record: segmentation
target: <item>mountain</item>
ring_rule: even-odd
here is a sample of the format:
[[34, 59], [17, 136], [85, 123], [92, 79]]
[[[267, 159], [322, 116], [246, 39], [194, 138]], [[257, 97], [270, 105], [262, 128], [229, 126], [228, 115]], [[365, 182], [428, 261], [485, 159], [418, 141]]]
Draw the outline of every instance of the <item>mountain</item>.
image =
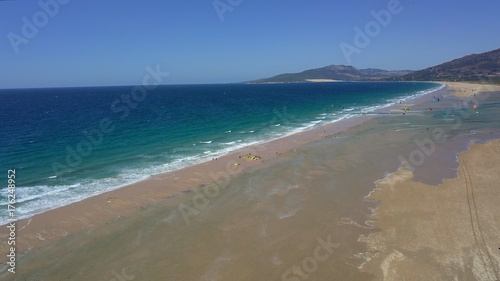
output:
[[325, 67], [307, 70], [299, 73], [290, 73], [282, 74], [272, 77], [248, 82], [251, 83], [275, 83], [298, 82], [307, 82], [310, 80], [329, 80], [352, 81], [375, 81], [398, 77], [411, 73], [411, 71], [404, 70], [398, 71], [390, 71], [379, 69], [375, 69], [371, 68], [367, 69], [357, 69], [356, 67], [343, 65], [330, 65]]
[[495, 50], [479, 54], [472, 54], [435, 66], [411, 73], [399, 78], [394, 78], [390, 80], [415, 81], [478, 81], [500, 83], [500, 49]]

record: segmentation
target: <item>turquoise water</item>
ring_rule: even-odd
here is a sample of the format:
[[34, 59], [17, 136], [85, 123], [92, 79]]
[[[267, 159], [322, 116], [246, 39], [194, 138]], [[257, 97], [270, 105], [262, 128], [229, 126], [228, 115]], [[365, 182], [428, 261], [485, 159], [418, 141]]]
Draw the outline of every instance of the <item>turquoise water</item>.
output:
[[[319, 83], [251, 85], [243, 84], [162, 86], [134, 98], [131, 87], [70, 88], [44, 89], [0, 90], [1, 118], [0, 128], [3, 136], [0, 140], [1, 165], [6, 175], [8, 169], [16, 169], [16, 216], [25, 217], [67, 204], [147, 178], [151, 175], [173, 170], [214, 158], [241, 147], [278, 138], [324, 124], [364, 114], [370, 114], [378, 108], [436, 89], [442, 85], [433, 83], [373, 83], [343, 82], [339, 83]], [[0, 198], [0, 207], [6, 209], [7, 199], [7, 175], [5, 177]], [[6, 223], [7, 212], [0, 214], [0, 223]]]

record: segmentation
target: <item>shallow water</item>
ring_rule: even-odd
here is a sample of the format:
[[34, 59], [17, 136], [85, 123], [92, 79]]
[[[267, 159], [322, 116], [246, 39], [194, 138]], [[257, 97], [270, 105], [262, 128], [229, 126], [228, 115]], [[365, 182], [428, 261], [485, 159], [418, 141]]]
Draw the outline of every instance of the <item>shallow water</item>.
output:
[[[132, 87], [108, 87], [0, 90], [0, 131], [7, 137], [0, 139], [1, 170], [17, 169], [17, 216], [22, 219], [50, 209], [62, 206], [145, 179], [153, 175], [206, 161], [242, 147], [277, 138], [312, 127], [355, 115], [365, 114], [396, 99], [401, 99], [438, 87], [437, 83], [313, 83], [258, 85], [237, 84], [219, 85], [175, 85], [158, 87], [136, 101], [131, 98]], [[7, 198], [4, 191], [0, 195], [0, 207], [7, 207]], [[0, 224], [6, 223], [8, 214], [0, 214]], [[7, 189], [6, 185], [0, 185], [0, 190]]]
[[[358, 267], [369, 258], [360, 254], [366, 252], [363, 245], [357, 241], [359, 236], [376, 230], [370, 223], [373, 208], [377, 206], [377, 202], [367, 202], [364, 198], [375, 186], [374, 181], [384, 177], [402, 165], [399, 155], [410, 160], [411, 153], [423, 149], [417, 144], [429, 139], [435, 142], [434, 152], [425, 155], [422, 164], [412, 163], [417, 181], [434, 183], [456, 175], [456, 151], [465, 150], [471, 140], [482, 141], [500, 137], [499, 102], [493, 98], [482, 102], [478, 114], [471, 110], [454, 109], [454, 100], [449, 96], [449, 103], [434, 104], [433, 112], [426, 111], [428, 104], [418, 105], [409, 115], [387, 114], [344, 132], [307, 145], [283, 155], [283, 161], [266, 169], [257, 170], [232, 178], [222, 191], [211, 196], [199, 196], [215, 185], [202, 187], [142, 211], [129, 218], [118, 219], [106, 225], [97, 227], [88, 233], [75, 235], [51, 246], [32, 251], [22, 258], [19, 266], [24, 269], [17, 280], [84, 280], [111, 280], [116, 272], [125, 271], [136, 280], [369, 280], [374, 277], [359, 271]], [[436, 131], [447, 137], [435, 141]], [[63, 256], [57, 264], [50, 261], [55, 256]], [[193, 216], [191, 212], [186, 223], [186, 210], [197, 211]], [[330, 244], [327, 250], [320, 245]]]

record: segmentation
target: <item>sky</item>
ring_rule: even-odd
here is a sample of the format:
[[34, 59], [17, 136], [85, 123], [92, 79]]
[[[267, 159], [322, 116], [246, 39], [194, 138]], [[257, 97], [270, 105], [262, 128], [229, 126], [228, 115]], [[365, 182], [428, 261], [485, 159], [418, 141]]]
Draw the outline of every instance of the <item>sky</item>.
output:
[[41, 0], [37, 1], [13, 0], [0, 2], [0, 88], [11, 88], [140, 85], [148, 67], [170, 73], [161, 84], [193, 84], [241, 82], [335, 64], [352, 65], [359, 68], [370, 68], [418, 70], [473, 53], [479, 53], [500, 48], [500, 0], [466, 0], [354, 0], [348, 1], [314, 0], [305, 1], [291, 0], [186, 0], [180, 1], [158, 0], [133, 1], [129, 0], [113, 1]]

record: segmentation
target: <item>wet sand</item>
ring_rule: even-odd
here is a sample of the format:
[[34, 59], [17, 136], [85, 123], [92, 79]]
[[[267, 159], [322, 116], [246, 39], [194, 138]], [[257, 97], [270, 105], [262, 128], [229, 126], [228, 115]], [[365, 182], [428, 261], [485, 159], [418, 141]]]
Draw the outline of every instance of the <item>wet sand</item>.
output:
[[413, 173], [405, 167], [377, 182], [378, 188], [367, 198], [382, 201], [374, 216], [375, 224], [381, 231], [360, 237], [360, 242], [366, 243], [369, 250], [364, 254], [372, 259], [361, 267], [364, 271], [372, 273], [380, 280], [499, 280], [500, 266], [500, 238], [498, 234], [500, 229], [500, 205], [498, 201], [500, 194], [498, 183], [500, 179], [499, 169], [500, 165], [500, 141], [493, 141], [483, 145], [473, 144], [469, 150], [458, 157], [460, 164], [458, 171], [458, 178], [449, 179], [436, 186], [428, 185], [413, 181]]
[[[249, 173], [255, 169], [262, 169], [288, 159], [282, 155], [288, 151], [295, 150], [304, 144], [322, 139], [326, 136], [335, 136], [349, 128], [355, 126], [373, 118], [373, 116], [363, 116], [351, 119], [346, 122], [332, 123], [316, 129], [296, 134], [266, 143], [237, 150], [212, 161], [206, 162], [175, 171], [153, 176], [149, 179], [105, 193], [59, 208], [51, 210], [17, 222], [18, 231], [17, 236], [17, 249], [21, 255], [25, 252], [47, 244], [71, 234], [91, 229], [110, 220], [123, 218], [141, 211], [156, 203], [179, 196], [184, 192], [201, 187], [217, 181], [221, 187], [226, 186], [231, 178], [242, 173]], [[8, 247], [6, 241], [2, 239], [0, 246], [1, 253], [7, 252]], [[240, 158], [249, 154], [256, 156], [261, 156], [259, 160]], [[0, 229], [0, 238], [8, 237], [8, 232], [4, 229]], [[5, 255], [0, 255], [0, 262], [5, 261]]]
[[[358, 268], [377, 277], [373, 280], [500, 280], [500, 240], [498, 234], [500, 227], [500, 206], [498, 202], [500, 192], [498, 188], [500, 160], [500, 141], [496, 140], [483, 144], [471, 144], [469, 150], [457, 155], [457, 177], [446, 179], [442, 183], [435, 185], [427, 184], [416, 180], [415, 171], [403, 166], [399, 170], [376, 182], [377, 188], [366, 197], [367, 200], [375, 200], [382, 203], [373, 213], [373, 223], [380, 231], [365, 235], [361, 235], [359, 241], [367, 245], [368, 251], [359, 254], [368, 260]], [[488, 85], [460, 83], [446, 83], [449, 89], [454, 90], [453, 94], [464, 100], [474, 97], [482, 97], [473, 103], [482, 102], [493, 94], [494, 104], [498, 105], [500, 87]], [[498, 111], [492, 111], [488, 118], [498, 121]], [[467, 128], [465, 136], [478, 133]], [[478, 93], [488, 93], [482, 96]]]
[[[31, 219], [18, 222], [18, 272], [15, 276], [1, 273], [0, 278], [16, 280], [304, 280], [371, 280], [381, 276], [380, 272], [367, 270], [370, 246], [357, 240], [382, 231], [373, 226], [372, 215], [379, 202], [365, 198], [375, 187], [375, 181], [385, 177], [404, 164], [399, 156], [410, 160], [417, 141], [434, 137], [436, 130], [443, 130], [447, 137], [446, 142], [436, 143], [435, 152], [425, 158], [425, 164], [413, 166], [416, 181], [434, 184], [456, 176], [456, 154], [467, 149], [470, 141], [484, 142], [493, 139], [500, 139], [498, 120], [488, 121], [497, 115], [495, 102], [484, 101], [485, 109], [480, 115], [470, 114], [471, 108], [461, 108], [462, 103], [447, 90], [441, 90], [442, 102], [432, 103], [427, 96], [408, 104], [398, 104], [378, 114], [333, 124], [255, 147], [243, 149], [210, 162], [153, 177], [149, 180], [35, 216]], [[402, 106], [411, 107], [406, 117], [392, 111]], [[249, 153], [261, 156], [262, 160], [239, 159]], [[6, 244], [2, 244], [0, 260], [5, 257]], [[7, 234], [2, 228], [0, 238]], [[425, 110], [432, 105], [434, 112]], [[442, 113], [451, 121], [444, 120]]]

